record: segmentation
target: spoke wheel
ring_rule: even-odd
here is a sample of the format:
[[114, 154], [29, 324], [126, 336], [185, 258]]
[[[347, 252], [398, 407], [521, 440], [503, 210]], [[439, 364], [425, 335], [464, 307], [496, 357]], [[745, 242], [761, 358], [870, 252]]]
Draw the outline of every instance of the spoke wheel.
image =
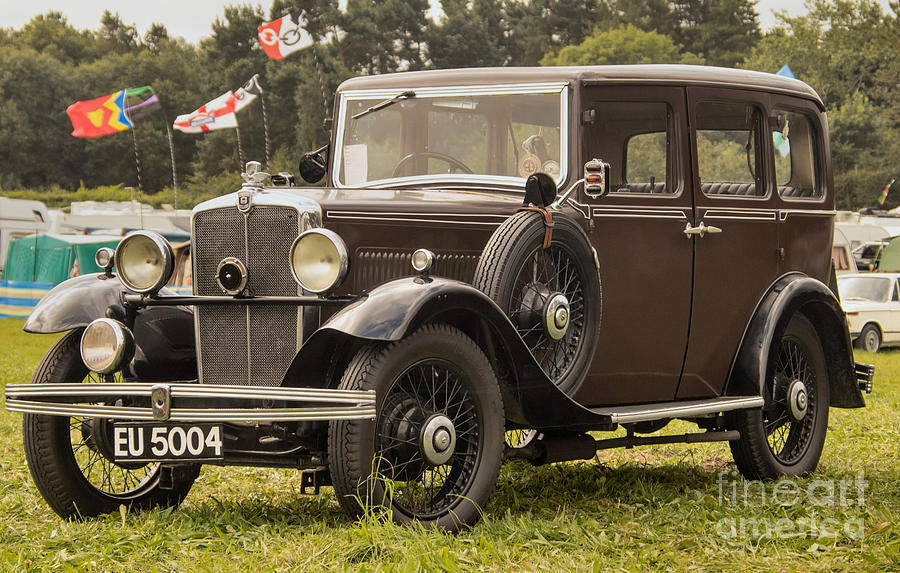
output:
[[348, 389], [375, 389], [377, 401], [375, 421], [331, 421], [329, 427], [329, 464], [336, 497], [349, 517], [361, 517], [371, 509], [385, 508], [393, 520], [399, 523], [419, 522], [428, 527], [454, 531], [477, 522], [496, 482], [502, 455], [504, 414], [498, 386], [490, 363], [474, 342], [459, 331], [445, 325], [427, 325], [399, 342], [365, 347], [353, 359], [344, 374], [340, 387]]
[[583, 383], [595, 351], [600, 328], [602, 297], [598, 271], [588, 238], [573, 220], [560, 213], [554, 213], [554, 226], [551, 244], [543, 249], [545, 230], [542, 215], [528, 211], [514, 214], [495, 231], [481, 255], [473, 283], [504, 310], [535, 359], [550, 380], [571, 397]]
[[729, 443], [739, 471], [749, 479], [776, 479], [784, 475], [801, 476], [815, 470], [822, 452], [827, 429], [828, 410], [830, 401], [828, 375], [824, 354], [816, 330], [810, 321], [799, 313], [792, 317], [777, 343], [773, 345], [769, 359], [769, 377], [763, 389], [764, 407], [759, 409], [728, 413], [729, 426], [740, 431], [741, 439]]
[[[56, 513], [67, 519], [91, 517], [115, 511], [122, 504], [138, 509], [179, 504], [187, 494], [200, 469], [199, 464], [183, 464], [172, 468], [172, 488], [160, 489], [161, 464], [155, 463], [117, 463], [112, 460], [111, 424], [107, 419], [26, 414], [23, 419], [23, 434], [26, 458], [32, 477], [43, 497]], [[117, 382], [121, 375], [102, 376], [89, 371], [80, 359], [79, 344], [83, 329], [67, 332], [45, 355], [33, 376], [32, 383], [75, 382]]]

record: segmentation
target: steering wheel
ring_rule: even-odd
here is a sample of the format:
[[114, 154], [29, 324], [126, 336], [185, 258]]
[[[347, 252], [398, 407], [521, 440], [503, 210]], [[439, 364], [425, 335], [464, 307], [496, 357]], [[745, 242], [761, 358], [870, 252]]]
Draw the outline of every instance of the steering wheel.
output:
[[452, 170], [457, 169], [467, 174], [472, 174], [473, 170], [459, 160], [449, 155], [443, 153], [428, 151], [410, 153], [402, 158], [397, 164], [393, 170], [392, 177], [397, 177], [405, 165], [414, 159], [424, 157], [433, 158], [447, 162]]

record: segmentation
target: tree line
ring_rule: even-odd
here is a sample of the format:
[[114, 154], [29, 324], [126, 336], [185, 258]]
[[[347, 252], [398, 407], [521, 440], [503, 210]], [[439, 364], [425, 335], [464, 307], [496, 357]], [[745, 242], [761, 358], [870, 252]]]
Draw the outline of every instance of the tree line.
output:
[[[260, 73], [270, 134], [273, 170], [294, 170], [299, 155], [328, 141], [322, 120], [332, 113], [334, 91], [342, 80], [358, 75], [433, 68], [652, 63], [693, 63], [775, 72], [785, 64], [820, 93], [828, 109], [834, 172], [840, 208], [855, 208], [874, 204], [885, 184], [900, 171], [900, 27], [897, 1], [886, 11], [873, 0], [807, 0], [807, 15], [794, 17], [781, 14], [773, 30], [761, 32], [754, 0], [442, 0], [439, 17], [428, 16], [429, 0], [348, 0], [342, 9], [337, 0], [274, 0], [268, 12], [253, 6], [228, 6], [212, 24], [210, 34], [196, 45], [170, 36], [164, 25], [154, 23], [143, 36], [114, 13], [106, 12], [95, 30], [78, 30], [56, 11], [38, 15], [19, 29], [0, 28], [0, 190], [92, 187], [120, 184], [137, 187], [133, 138], [124, 133], [92, 139], [73, 138], [65, 108], [74, 101], [94, 98], [123, 88], [152, 85], [161, 100], [163, 111], [135, 123], [134, 135], [140, 155], [144, 190], [150, 194], [173, 186], [165, 124]], [[237, 140], [232, 129], [199, 135], [173, 134], [179, 188], [226, 191], [235, 185], [239, 164]], [[257, 26], [298, 9], [315, 44], [278, 62], [267, 58], [257, 41]], [[245, 157], [263, 158], [265, 150], [261, 106], [255, 104], [240, 114], [241, 141]], [[900, 189], [886, 203], [888, 207], [900, 204]]]

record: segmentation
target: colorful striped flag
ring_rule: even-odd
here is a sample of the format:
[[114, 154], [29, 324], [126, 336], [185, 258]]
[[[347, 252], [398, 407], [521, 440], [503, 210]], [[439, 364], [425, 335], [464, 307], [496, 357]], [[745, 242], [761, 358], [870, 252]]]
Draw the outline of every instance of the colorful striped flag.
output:
[[72, 135], [76, 137], [97, 137], [110, 134], [129, 129], [133, 125], [125, 112], [125, 104], [126, 90], [121, 90], [112, 94], [86, 101], [78, 101], [68, 107], [66, 111], [69, 116], [73, 126]]
[[880, 201], [879, 200], [880, 205], [883, 205], [886, 199], [889, 192], [891, 186], [892, 186], [896, 179], [892, 179], [885, 187], [882, 192], [882, 195]]

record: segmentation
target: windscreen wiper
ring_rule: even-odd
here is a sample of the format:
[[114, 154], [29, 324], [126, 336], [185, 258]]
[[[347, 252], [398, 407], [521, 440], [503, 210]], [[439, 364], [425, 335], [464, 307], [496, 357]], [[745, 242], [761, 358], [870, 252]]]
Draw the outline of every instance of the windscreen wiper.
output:
[[352, 116], [351, 119], [355, 120], [374, 112], [383, 109], [403, 100], [413, 98], [416, 96], [415, 91], [406, 91], [392, 98], [388, 99]]

